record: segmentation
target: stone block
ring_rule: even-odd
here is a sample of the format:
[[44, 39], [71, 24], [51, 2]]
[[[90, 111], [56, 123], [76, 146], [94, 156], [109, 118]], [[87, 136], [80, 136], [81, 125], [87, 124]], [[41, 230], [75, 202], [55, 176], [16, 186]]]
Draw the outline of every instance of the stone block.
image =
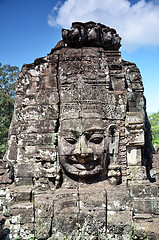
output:
[[48, 68], [44, 70], [44, 73], [42, 77], [43, 82], [42, 89], [45, 90], [49, 90], [51, 89], [52, 91], [53, 87], [55, 90], [57, 87], [57, 66], [53, 67], [54, 66], [48, 66]]
[[98, 208], [94, 207], [93, 209], [82, 209], [78, 215], [78, 223], [80, 224], [81, 230], [82, 228], [82, 227], [87, 225], [87, 226], [91, 227], [91, 225], [98, 225], [98, 227], [101, 226], [105, 226], [106, 229], [106, 220], [107, 222], [106, 215], [106, 209], [104, 208]]
[[159, 224], [159, 218], [153, 218], [153, 221], [145, 221], [142, 219], [143, 220], [136, 222], [135, 220], [134, 227], [135, 225], [134, 231], [134, 235], [136, 235], [139, 239], [143, 239], [144, 237], [151, 240], [158, 240], [159, 238], [159, 234], [158, 230]]
[[152, 222], [153, 220], [153, 218], [151, 214], [143, 213], [134, 213], [133, 220], [136, 222], [145, 221]]
[[52, 193], [48, 194], [49, 193], [45, 194], [46, 193], [42, 194], [34, 195], [34, 200], [35, 212], [35, 216], [36, 220], [38, 218], [49, 218], [50, 218], [50, 220], [53, 215], [53, 200]]
[[141, 81], [132, 81], [132, 90], [137, 90], [142, 92], [144, 90], [143, 85]]
[[127, 147], [127, 162], [128, 166], [141, 166], [142, 161], [141, 148], [133, 147]]
[[42, 145], [46, 145], [44, 146], [51, 145], [53, 149], [54, 147], [55, 149], [57, 142], [57, 133], [51, 133], [53, 134], [46, 133], [48, 134], [43, 134], [42, 137]]
[[106, 189], [107, 191], [107, 210], [110, 211], [122, 211], [129, 210], [129, 212], [132, 208], [132, 200], [130, 196], [129, 198], [129, 191], [125, 188], [127, 187], [120, 186], [116, 187], [108, 186], [110, 187]]
[[33, 106], [30, 106], [26, 107], [23, 111], [22, 109], [19, 113], [19, 116], [18, 117], [20, 121], [30, 121], [39, 120], [39, 118], [40, 112], [38, 107]]
[[72, 50], [68, 48], [64, 48], [60, 51], [59, 58], [59, 62], [66, 61], [66, 60], [69, 61], [67, 60], [72, 61], [73, 59], [76, 60], [81, 60], [82, 49], [78, 48], [79, 49], [75, 49], [75, 51], [70, 51]]
[[17, 142], [16, 135], [11, 135], [8, 143], [10, 147], [10, 152], [9, 150], [8, 158], [11, 160], [16, 160], [17, 158]]
[[24, 150], [24, 154], [27, 155], [32, 155], [37, 154], [38, 150], [38, 147], [37, 146], [29, 145], [27, 146], [25, 146]]
[[34, 216], [33, 203], [23, 202], [24, 203], [19, 203], [15, 204], [12, 206], [11, 207], [11, 213], [12, 217], [11, 218], [11, 222], [12, 224], [17, 223], [21, 224], [28, 223], [33, 223], [34, 221]]
[[157, 168], [153, 167], [151, 171], [150, 172], [151, 177], [155, 179], [158, 184], [159, 182], [159, 167]]
[[57, 91], [53, 91], [52, 89], [49, 91], [43, 91], [45, 90], [38, 92], [36, 100], [37, 100], [37, 103], [41, 105], [42, 104], [47, 105], [48, 103], [48, 105], [52, 104], [50, 105], [54, 104], [58, 104], [59, 100], [59, 96]]
[[147, 213], [157, 215], [159, 215], [159, 199], [157, 198], [149, 199], [145, 199], [141, 198], [143, 199], [135, 199], [133, 203], [133, 208], [135, 213]]
[[15, 185], [18, 186], [24, 186], [29, 185], [33, 186], [33, 178], [31, 177], [17, 177], [19, 178], [15, 177], [14, 181], [15, 179]]
[[39, 132], [42, 133], [48, 133], [52, 132], [52, 133], [56, 131], [57, 125], [57, 120], [41, 120], [39, 126]]
[[0, 183], [1, 187], [3, 183], [5, 186], [7, 184], [11, 184], [13, 181], [13, 173], [10, 169], [10, 172], [8, 168], [8, 170], [6, 169], [2, 170], [1, 168], [2, 175], [0, 177]]
[[[70, 103], [73, 102], [71, 103], [75, 102], [77, 105], [81, 99], [79, 98], [81, 98], [80, 95], [81, 89], [78, 89], [78, 87], [77, 83], [72, 83], [71, 86], [61, 86], [60, 92], [61, 96], [61, 100], [60, 98], [61, 103], [66, 103], [66, 102]], [[78, 94], [74, 94], [74, 91], [78, 92], [76, 93]]]
[[[29, 163], [25, 164], [24, 163], [20, 164], [17, 164], [15, 171], [15, 177], [18, 178], [30, 178], [34, 177], [34, 173], [35, 169], [33, 164]], [[28, 147], [29, 149], [29, 146]], [[31, 149], [30, 150], [31, 152]]]
[[22, 139], [28, 140], [27, 138], [28, 134], [29, 136], [33, 136], [34, 138], [38, 135], [35, 133], [38, 133], [39, 129], [38, 130], [40, 122], [37, 120], [38, 121], [31, 120], [33, 121], [26, 121], [20, 124], [20, 135], [22, 138], [24, 134], [25, 138]]
[[45, 194], [45, 191], [50, 190], [50, 188], [48, 183], [48, 181], [49, 183], [48, 178], [44, 177], [39, 177], [41, 178], [34, 179], [34, 193], [40, 193], [44, 192]]
[[10, 191], [10, 196], [11, 194], [12, 201], [17, 202], [27, 201], [29, 201], [27, 202], [32, 201], [32, 193], [33, 187], [25, 186], [19, 186], [12, 188]]
[[125, 90], [125, 80], [124, 76], [120, 76], [114, 75], [115, 76], [112, 75], [110, 79], [111, 79], [111, 84], [112, 90], [123, 91]]
[[108, 233], [110, 233], [112, 232], [116, 234], [120, 234], [120, 235], [125, 233], [129, 233], [131, 229], [133, 223], [132, 220], [132, 213], [133, 212], [125, 210], [127, 211], [108, 211], [107, 214], [107, 229]]
[[132, 131], [128, 132], [127, 130], [126, 135], [126, 146], [132, 147], [133, 146], [140, 147], [144, 146], [145, 140], [144, 131], [141, 129], [139, 130]]
[[36, 218], [35, 225], [35, 227], [36, 239], [40, 240], [47, 239], [50, 237], [50, 232], [52, 224], [52, 222], [51, 218]]
[[121, 52], [119, 51], [113, 51], [105, 50], [104, 52], [104, 56], [107, 60], [108, 62], [112, 64], [113, 63], [120, 63], [121, 61]]
[[142, 113], [132, 112], [127, 112], [126, 115], [125, 125], [126, 127], [130, 127], [130, 129], [132, 124], [132, 126], [136, 124], [141, 124], [141, 126], [143, 125], [144, 121], [144, 115]]
[[34, 227], [34, 223], [29, 223], [31, 222], [27, 223], [21, 224], [20, 229], [20, 233], [19, 235], [23, 240], [34, 239], [35, 235]]
[[76, 119], [74, 118], [78, 119], [80, 110], [80, 106], [75, 103], [62, 103], [61, 102], [60, 109], [61, 120], [70, 119]]
[[[117, 165], [112, 165], [114, 164], [110, 165], [109, 164], [108, 171], [108, 179], [110, 184], [113, 185], [117, 185], [121, 183], [122, 181], [121, 170], [121, 166]], [[113, 148], [113, 152], [115, 151]], [[115, 159], [114, 162], [116, 162], [115, 160], [117, 159]]]
[[66, 214], [58, 213], [60, 214], [55, 214], [53, 220], [52, 229], [52, 233], [55, 234], [61, 234], [68, 236], [66, 235], [71, 235], [75, 232], [78, 231], [79, 227], [78, 220], [78, 215], [76, 214]]
[[95, 210], [97, 208], [105, 210], [106, 208], [106, 200], [107, 202], [106, 195], [106, 191], [103, 186], [103, 188], [94, 188], [96, 187], [88, 189], [83, 188], [79, 188], [79, 209], [85, 211], [83, 210], [90, 211], [88, 210], [93, 209]]
[[82, 57], [82, 59], [86, 57], [91, 57], [92, 58], [96, 57], [97, 59], [100, 58], [101, 54], [100, 56], [100, 52], [98, 48], [93, 48], [89, 47], [91, 48], [84, 48], [80, 49], [83, 51], [81, 51]]
[[59, 213], [66, 214], [75, 214], [79, 213], [79, 208], [78, 204], [79, 202], [79, 198], [78, 193], [76, 189], [62, 189], [61, 192], [59, 188], [58, 192], [55, 193], [54, 200], [54, 212], [57, 214], [61, 214]]
[[79, 232], [81, 232], [81, 235], [84, 235], [86, 239], [89, 239], [89, 235], [91, 240], [91, 237], [93, 237], [96, 239], [101, 235], [105, 233], [106, 233], [106, 213], [103, 209], [97, 208], [97, 209], [95, 208], [89, 211], [87, 210], [83, 211], [85, 210], [80, 211], [80, 213], [78, 216], [78, 220]]
[[57, 104], [53, 104], [51, 105], [41, 105], [39, 111], [38, 119], [41, 121], [42, 120], [56, 120], [58, 118], [59, 110], [58, 106]]
[[147, 198], [151, 198], [158, 197], [158, 189], [157, 185], [153, 185], [137, 184], [133, 184], [131, 185], [130, 186], [130, 196], [133, 197], [137, 197], [146, 199]]
[[146, 172], [146, 168], [143, 166], [130, 166], [128, 167], [127, 168], [127, 179], [133, 181], [137, 182], [142, 180], [146, 180], [147, 179]]

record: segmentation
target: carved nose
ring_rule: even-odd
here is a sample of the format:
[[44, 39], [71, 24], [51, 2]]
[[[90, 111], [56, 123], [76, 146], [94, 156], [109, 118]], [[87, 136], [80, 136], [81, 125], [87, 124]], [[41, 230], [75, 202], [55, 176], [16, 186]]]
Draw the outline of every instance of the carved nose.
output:
[[84, 137], [83, 135], [79, 137], [79, 141], [78, 142], [75, 151], [74, 149], [74, 154], [81, 157], [82, 158], [88, 157], [89, 156], [93, 154], [93, 153], [92, 149], [87, 146], [87, 142], [85, 136]]

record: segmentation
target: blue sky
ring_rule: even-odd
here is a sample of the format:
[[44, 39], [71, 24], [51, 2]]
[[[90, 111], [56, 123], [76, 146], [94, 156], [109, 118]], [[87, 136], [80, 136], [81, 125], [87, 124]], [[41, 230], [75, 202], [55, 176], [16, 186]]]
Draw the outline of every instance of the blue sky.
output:
[[147, 101], [147, 109], [148, 113], [157, 112], [159, 109], [159, 29], [159, 0], [104, 0], [20, 0], [0, 0], [0, 20], [1, 24], [0, 31], [0, 62], [3, 64], [8, 64], [18, 66], [20, 69], [24, 63], [29, 63], [33, 62], [35, 58], [46, 56], [61, 38], [61, 28], [64, 27], [70, 28], [72, 21], [87, 21], [91, 20], [102, 23], [116, 29], [119, 34], [122, 38], [122, 46], [121, 50], [123, 59], [136, 63], [140, 70], [142, 75], [145, 90], [145, 94]]

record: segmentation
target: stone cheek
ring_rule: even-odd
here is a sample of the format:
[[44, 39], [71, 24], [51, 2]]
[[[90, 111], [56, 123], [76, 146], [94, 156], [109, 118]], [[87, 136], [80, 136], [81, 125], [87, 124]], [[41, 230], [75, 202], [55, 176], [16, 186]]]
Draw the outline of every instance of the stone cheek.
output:
[[[131, 225], [136, 225], [138, 229], [134, 229], [137, 238], [140, 234], [141, 226], [145, 233], [156, 237], [158, 233], [155, 228], [152, 234], [150, 221], [156, 223], [158, 219], [158, 205], [157, 184], [151, 185], [147, 178], [152, 182], [154, 178], [149, 173], [152, 163], [152, 150], [150, 128], [146, 115], [142, 81], [140, 73], [135, 64], [122, 60], [119, 50], [120, 44], [120, 39], [115, 30], [101, 24], [89, 23], [74, 23], [71, 30], [63, 30], [63, 40], [51, 52], [48, 56], [35, 60], [33, 64], [24, 65], [18, 79], [17, 86], [17, 94], [14, 114], [9, 132], [8, 149], [4, 158], [0, 165], [0, 178], [1, 182], [0, 197], [0, 211], [6, 219], [1, 219], [0, 235], [7, 238], [9, 229], [11, 239], [15, 240], [19, 236], [24, 240], [35, 236], [39, 240], [46, 239], [50, 240], [63, 239], [64, 235], [70, 239], [105, 239], [106, 235], [108, 239], [130, 239]], [[158, 182], [158, 166], [153, 173]]]

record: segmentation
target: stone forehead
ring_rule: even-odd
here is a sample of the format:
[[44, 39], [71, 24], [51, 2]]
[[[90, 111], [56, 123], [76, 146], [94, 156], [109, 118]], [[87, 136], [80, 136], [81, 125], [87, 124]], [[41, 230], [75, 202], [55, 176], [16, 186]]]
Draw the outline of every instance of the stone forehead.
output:
[[60, 126], [60, 132], [64, 132], [75, 131], [81, 133], [87, 131], [99, 130], [104, 130], [105, 128], [105, 127], [104, 123], [102, 119], [81, 119], [78, 118], [74, 119], [70, 119], [61, 121]]

